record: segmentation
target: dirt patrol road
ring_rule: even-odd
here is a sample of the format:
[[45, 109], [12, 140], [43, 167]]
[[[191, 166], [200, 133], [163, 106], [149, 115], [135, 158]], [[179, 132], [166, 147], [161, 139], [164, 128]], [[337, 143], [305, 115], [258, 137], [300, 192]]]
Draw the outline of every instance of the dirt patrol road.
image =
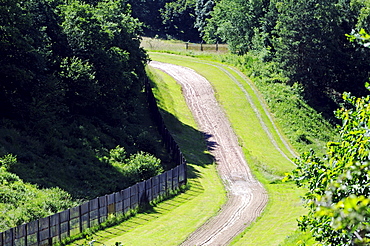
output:
[[267, 203], [268, 199], [267, 192], [259, 182], [254, 178], [248, 165], [244, 158], [242, 150], [239, 145], [238, 140], [223, 110], [215, 98], [215, 93], [211, 85], [207, 80], [192, 69], [171, 64], [152, 61], [149, 66], [159, 69], [173, 77], [182, 87], [183, 94], [189, 107], [193, 114], [201, 131], [207, 135], [207, 139], [210, 152], [215, 158], [219, 174], [222, 179], [228, 193], [228, 199], [217, 215], [209, 220], [189, 236], [181, 245], [187, 246], [200, 245], [226, 245], [260, 215]]

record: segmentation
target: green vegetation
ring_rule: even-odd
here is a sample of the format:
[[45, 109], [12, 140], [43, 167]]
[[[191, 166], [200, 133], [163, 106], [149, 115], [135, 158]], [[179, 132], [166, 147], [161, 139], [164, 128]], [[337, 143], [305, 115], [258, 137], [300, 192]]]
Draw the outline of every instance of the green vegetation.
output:
[[[311, 231], [316, 239], [326, 245], [346, 245], [350, 242], [355, 245], [368, 245], [370, 242], [369, 213], [370, 215], [369, 183], [370, 179], [369, 174], [369, 157], [370, 151], [369, 144], [370, 138], [369, 133], [370, 109], [369, 104], [370, 100], [370, 96], [363, 98], [357, 98], [349, 94], [345, 94], [344, 99], [353, 106], [349, 109], [343, 108], [337, 111], [336, 116], [343, 121], [343, 125], [340, 130], [340, 140], [337, 142], [328, 142], [327, 158], [323, 159], [317, 157], [314, 152], [303, 154], [297, 162], [298, 167], [290, 176], [298, 185], [306, 187], [308, 190], [304, 197], [306, 205], [309, 209], [308, 215], [301, 218], [299, 224], [302, 229]], [[366, 88], [370, 89], [369, 83]]]
[[[148, 115], [142, 81], [146, 75], [144, 69], [148, 56], [140, 46], [142, 30], [153, 36], [208, 42], [227, 42], [233, 54], [202, 54], [192, 51], [185, 53], [203, 60], [151, 53], [153, 58], [193, 67], [213, 83], [219, 99], [240, 139], [247, 161], [270, 194], [270, 202], [262, 217], [236, 240], [235, 244], [252, 244], [267, 237], [263, 232], [275, 235], [275, 243], [284, 242], [284, 235], [279, 234], [281, 221], [274, 216], [274, 212], [293, 221], [295, 216], [304, 212], [296, 194], [304, 191], [292, 189], [292, 183], [280, 183], [283, 174], [295, 167], [280, 154], [292, 155], [278, 133], [280, 128], [298, 152], [309, 152], [297, 160], [298, 168], [291, 177], [309, 190], [305, 199], [316, 198], [308, 207], [309, 213], [300, 223], [302, 229], [310, 229], [317, 240], [335, 245], [350, 240], [359, 244], [366, 244], [368, 239], [368, 214], [367, 119], [366, 98], [359, 98], [369, 93], [362, 84], [368, 79], [370, 68], [369, 37], [365, 29], [370, 26], [369, 0], [252, 0], [158, 0], [80, 0], [0, 0], [0, 138], [1, 176], [0, 209], [4, 211], [0, 226], [2, 230], [66, 208], [79, 200], [87, 199], [122, 189], [131, 184], [172, 167], [171, 160], [163, 149], [160, 138]], [[191, 165], [193, 187], [200, 183], [205, 191], [197, 193], [193, 200], [209, 206], [204, 200], [207, 194], [223, 193], [201, 176], [208, 177], [217, 182], [212, 163], [189, 112], [182, 116], [185, 107], [174, 82], [159, 72], [155, 72], [170, 87], [160, 88], [162, 83], [154, 82], [165, 118]], [[286, 246], [297, 240], [313, 243], [309, 233], [302, 236], [298, 233], [285, 240]], [[200, 214], [199, 221], [203, 221], [215, 212], [223, 199], [214, 195], [216, 206], [210, 206], [209, 214]], [[195, 227], [192, 221], [176, 240], [180, 241]], [[250, 77], [253, 83], [232, 68], [216, 61], [233, 65]], [[273, 124], [265, 112], [264, 101], [278, 124]], [[348, 106], [350, 111], [339, 111], [337, 120], [332, 112], [340, 106]], [[333, 128], [341, 119], [344, 123], [338, 137]], [[294, 224], [286, 223], [286, 235], [296, 230]], [[190, 202], [178, 206], [189, 206], [185, 211], [193, 211]], [[363, 47], [350, 42], [347, 38], [361, 42]], [[172, 213], [161, 212], [166, 218], [174, 217]], [[331, 141], [329, 150], [325, 151], [324, 144]], [[165, 240], [169, 240], [171, 231], [166, 231]], [[347, 96], [344, 91], [352, 93], [357, 99]], [[262, 121], [271, 132], [260, 127]], [[269, 228], [273, 221], [280, 225]], [[324, 159], [316, 156], [328, 153]], [[262, 112], [258, 117], [253, 109]], [[280, 199], [282, 193], [289, 195]], [[222, 75], [225, 81], [217, 80]], [[260, 145], [251, 144], [258, 140]]]
[[83, 244], [95, 240], [94, 245], [113, 245], [117, 242], [126, 243], [132, 245], [178, 245], [196, 228], [202, 225], [207, 219], [216, 214], [221, 206], [225, 202], [226, 196], [225, 191], [216, 171], [213, 161], [207, 150], [202, 133], [197, 130], [197, 127], [192, 115], [186, 104], [181, 92], [180, 86], [170, 77], [167, 74], [154, 70], [147, 71], [155, 83], [153, 83], [155, 95], [167, 126], [173, 136], [180, 147], [186, 158], [189, 166], [189, 189], [173, 198], [158, 204], [154, 207], [141, 213], [119, 225], [113, 227], [96, 233], [85, 239], [74, 242], [70, 245]]
[[14, 227], [26, 221], [30, 221], [45, 217], [66, 209], [75, 205], [70, 195], [66, 192], [58, 188], [40, 189], [35, 185], [23, 182], [17, 175], [8, 171], [10, 167], [17, 164], [17, 159], [13, 155], [9, 154], [0, 158], [0, 196], [1, 200], [0, 205], [0, 231], [3, 231], [9, 228]]
[[123, 147], [118, 146], [114, 149], [111, 149], [108, 156], [103, 156], [101, 160], [105, 162], [109, 165], [113, 166], [117, 171], [121, 173], [123, 177], [127, 177], [122, 182], [127, 184], [125, 186], [127, 187], [140, 181], [144, 181], [158, 175], [164, 171], [161, 165], [161, 160], [147, 153], [141, 152], [132, 155], [128, 157], [126, 152]]
[[[6, 217], [1, 225], [1, 230], [62, 210], [72, 204], [71, 200], [82, 201], [123, 189], [165, 169], [171, 169], [173, 165], [168, 154], [164, 150], [158, 133], [150, 118], [142, 82], [146, 76], [145, 72], [146, 54], [140, 47], [141, 24], [130, 15], [130, 10], [123, 0], [92, 1], [86, 2], [57, 0], [25, 1], [1, 0], [0, 9], [1, 16], [0, 25], [0, 156], [14, 156], [18, 160], [6, 168], [6, 175], [14, 175], [14, 181], [7, 181], [1, 185], [8, 186], [0, 196], [0, 207], [4, 209]], [[106, 161], [104, 157], [108, 157], [117, 146], [122, 146], [127, 152], [127, 160], [120, 162]], [[19, 197], [19, 204], [8, 198], [10, 190], [15, 192], [10, 196]], [[23, 197], [29, 193], [30, 199]]]
[[[304, 210], [300, 201], [299, 194], [303, 194], [303, 190], [294, 190], [292, 184], [282, 184], [281, 180], [285, 172], [289, 172], [294, 169], [294, 165], [282, 156], [275, 148], [262, 128], [260, 123], [247, 100], [246, 97], [240, 88], [228, 75], [216, 66], [222, 66], [222, 64], [190, 57], [172, 55], [161, 53], [150, 53], [150, 57], [154, 60], [176, 64], [190, 67], [207, 78], [212, 84], [217, 94], [218, 99], [224, 108], [235, 131], [238, 136], [247, 161], [257, 177], [263, 183], [269, 194], [269, 203], [267, 208], [260, 219], [249, 228], [235, 243], [240, 243], [240, 245], [253, 245], [253, 242], [258, 242], [262, 245], [269, 245], [266, 239], [271, 240], [270, 235], [274, 235], [274, 239], [277, 244], [283, 242], [286, 236], [293, 233], [297, 228], [296, 221], [296, 217], [303, 214]], [[262, 112], [262, 106], [258, 101], [253, 93], [250, 94], [256, 107]], [[239, 78], [247, 92], [251, 90], [245, 81]], [[280, 140], [277, 144], [283, 149], [285, 149]], [[279, 219], [276, 219], [276, 211], [278, 211]], [[280, 231], [284, 231], [283, 235]]]

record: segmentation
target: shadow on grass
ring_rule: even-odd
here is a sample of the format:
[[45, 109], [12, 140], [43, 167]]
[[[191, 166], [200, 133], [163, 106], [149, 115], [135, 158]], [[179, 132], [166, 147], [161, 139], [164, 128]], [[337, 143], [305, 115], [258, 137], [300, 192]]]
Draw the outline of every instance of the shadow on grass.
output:
[[122, 190], [143, 180], [135, 180], [121, 172], [105, 161], [100, 158], [109, 154], [109, 150], [113, 149], [118, 145], [125, 148], [128, 156], [143, 151], [151, 154], [161, 159], [163, 168], [169, 170], [175, 166], [170, 154], [163, 146], [161, 137], [157, 130], [155, 123], [151, 117], [145, 93], [139, 93], [132, 112], [126, 112], [116, 116], [125, 116], [118, 120], [106, 120], [100, 115], [95, 116], [77, 115], [58, 119], [57, 123], [42, 117], [31, 122], [21, 122], [14, 120], [0, 119], [0, 157], [10, 153], [17, 157], [18, 162], [10, 167], [10, 171], [16, 174], [24, 181], [42, 188], [49, 188], [58, 187], [68, 192], [75, 200], [84, 201]]
[[[190, 126], [185, 124], [177, 119], [174, 115], [164, 110], [160, 110], [163, 118], [168, 129], [175, 140], [179, 146], [187, 161], [187, 162], [195, 165], [204, 167], [210, 165], [214, 163], [214, 157], [208, 152], [214, 149], [217, 145], [217, 143], [209, 140], [212, 136], [212, 135], [202, 132]], [[188, 178], [195, 178], [199, 176], [196, 170], [190, 166], [188, 166]]]

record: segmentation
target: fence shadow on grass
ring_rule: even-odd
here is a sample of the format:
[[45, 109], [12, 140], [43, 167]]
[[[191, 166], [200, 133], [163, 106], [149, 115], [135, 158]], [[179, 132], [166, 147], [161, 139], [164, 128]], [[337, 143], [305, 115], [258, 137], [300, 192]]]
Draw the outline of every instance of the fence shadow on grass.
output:
[[217, 146], [216, 142], [208, 141], [212, 136], [196, 129], [190, 126], [185, 124], [177, 119], [174, 115], [166, 111], [161, 110], [161, 113], [170, 132], [173, 137], [180, 147], [188, 163], [191, 163], [203, 167], [208, 165], [213, 164], [213, 156], [207, 152], [213, 149]]
[[[208, 152], [217, 146], [217, 143], [209, 140], [212, 136], [196, 129], [190, 126], [185, 124], [177, 119], [174, 115], [166, 111], [161, 110], [161, 113], [167, 126], [173, 137], [178, 144], [182, 152], [188, 163], [203, 167], [214, 164], [214, 157]], [[200, 175], [198, 173], [190, 164], [187, 168], [188, 172], [188, 178], [196, 178]]]
[[0, 232], [0, 246], [14, 246], [19, 245], [36, 246], [51, 245], [61, 241], [69, 237], [77, 236], [88, 229], [93, 228], [107, 221], [110, 215], [124, 216], [130, 212], [168, 195], [177, 190], [187, 183], [187, 166], [186, 161], [178, 145], [167, 129], [157, 107], [155, 98], [149, 85], [148, 81], [145, 81], [148, 104], [153, 117], [156, 123], [165, 147], [170, 154], [176, 167], [161, 174], [136, 184], [123, 190], [107, 195], [96, 198], [85, 203], [50, 216], [33, 221], [10, 229], [4, 232]]
[[[188, 162], [198, 165], [204, 166], [213, 163], [213, 158], [210, 154], [204, 153], [208, 150], [212, 150], [218, 145], [216, 142], [210, 141], [212, 135], [198, 130], [193, 127], [183, 123], [176, 117], [172, 114], [165, 110], [159, 108], [155, 98], [151, 90], [150, 91], [150, 95], [148, 95], [150, 103], [148, 104], [152, 105], [151, 112], [154, 119], [157, 125], [166, 125], [172, 136], [179, 145], [184, 153], [185, 152], [198, 153], [196, 160], [192, 160], [192, 155], [187, 155], [185, 156]], [[158, 89], [155, 83], [149, 80], [146, 82], [146, 86], [157, 90]]]
[[[204, 167], [208, 165], [212, 165], [214, 162], [214, 157], [208, 152], [214, 149], [218, 145], [215, 141], [210, 141], [211, 135], [198, 130], [193, 127], [183, 123], [179, 119], [169, 112], [158, 108], [155, 97], [149, 89], [145, 90], [151, 93], [148, 96], [149, 105], [153, 105], [151, 109], [153, 120], [158, 123], [155, 125], [162, 126], [166, 126], [166, 129], [158, 129], [159, 132], [168, 131], [174, 140], [180, 148], [187, 162], [195, 165]], [[188, 166], [188, 178], [195, 178], [199, 176], [196, 170], [190, 166]], [[155, 83], [152, 83], [148, 80], [146, 86], [155, 87]], [[167, 136], [162, 136], [165, 138]]]
[[[148, 81], [145, 82], [148, 100], [148, 104], [154, 120], [158, 126], [158, 130], [163, 140], [165, 147], [169, 152], [176, 167], [150, 179], [136, 184], [130, 187], [112, 194], [98, 197], [81, 205], [29, 223], [20, 225], [16, 227], [0, 233], [0, 246], [12, 246], [21, 245], [36, 246], [51, 245], [69, 237], [78, 235], [84, 231], [107, 221], [110, 215], [125, 215], [131, 211], [147, 205], [151, 202], [162, 197], [166, 197], [187, 183], [188, 178], [194, 178], [199, 175], [195, 169], [186, 164], [185, 156], [191, 164], [202, 166], [213, 164], [213, 157], [209, 154], [208, 150], [215, 147], [217, 143], [209, 141], [210, 136], [187, 125], [181, 122], [173, 115], [164, 111], [160, 113]], [[166, 125], [170, 125], [170, 130], [168, 130]], [[180, 151], [180, 147], [185, 152]], [[150, 209], [154, 212], [156, 209]]]

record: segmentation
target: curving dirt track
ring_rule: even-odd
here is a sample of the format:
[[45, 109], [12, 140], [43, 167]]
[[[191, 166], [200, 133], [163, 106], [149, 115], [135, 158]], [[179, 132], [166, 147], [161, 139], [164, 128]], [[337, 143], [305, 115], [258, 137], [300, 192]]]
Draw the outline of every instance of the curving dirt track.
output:
[[174, 78], [182, 87], [183, 93], [188, 105], [194, 116], [201, 131], [205, 133], [208, 137], [209, 149], [216, 161], [219, 174], [223, 181], [228, 192], [228, 200], [217, 215], [208, 221], [188, 237], [182, 244], [187, 246], [198, 245], [226, 245], [260, 215], [266, 204], [268, 199], [267, 193], [261, 184], [252, 176], [251, 171], [243, 156], [237, 137], [233, 131], [227, 118], [222, 109], [215, 98], [214, 91], [210, 83], [192, 69], [171, 64], [163, 63], [152, 61], [150, 65], [165, 72]]

